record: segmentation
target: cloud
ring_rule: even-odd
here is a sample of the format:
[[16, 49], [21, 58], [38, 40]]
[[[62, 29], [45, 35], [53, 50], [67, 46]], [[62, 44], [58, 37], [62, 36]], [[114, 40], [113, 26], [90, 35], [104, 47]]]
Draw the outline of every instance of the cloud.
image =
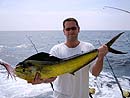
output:
[[97, 3], [97, 0], [80, 0], [82, 1], [76, 0], [54, 0], [56, 1], [49, 0], [45, 1], [41, 0], [11, 0], [13, 1], [5, 0], [1, 0], [0, 3], [0, 17], [1, 15], [0, 22], [0, 30], [55, 30], [61, 30], [62, 28], [62, 22], [65, 18], [70, 17], [74, 17], [78, 19], [81, 26], [81, 29], [92, 29], [90, 30], [97, 29], [129, 29], [130, 27], [130, 19], [129, 15], [125, 13], [121, 13], [117, 11], [108, 9], [103, 9], [105, 3], [106, 4], [117, 4], [115, 3], [110, 3], [111, 0], [110, 1], [106, 0], [99, 0]]

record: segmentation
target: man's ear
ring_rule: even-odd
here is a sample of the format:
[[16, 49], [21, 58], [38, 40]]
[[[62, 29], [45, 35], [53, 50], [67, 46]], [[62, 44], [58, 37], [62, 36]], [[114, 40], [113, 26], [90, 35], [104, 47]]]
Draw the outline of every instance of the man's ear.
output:
[[80, 27], [78, 27], [78, 31], [80, 32]]

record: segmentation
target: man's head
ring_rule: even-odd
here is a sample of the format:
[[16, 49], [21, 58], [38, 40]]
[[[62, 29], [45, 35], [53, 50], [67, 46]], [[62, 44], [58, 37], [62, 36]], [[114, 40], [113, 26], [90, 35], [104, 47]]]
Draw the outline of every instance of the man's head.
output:
[[77, 20], [73, 18], [68, 18], [64, 20], [63, 23], [63, 30], [64, 34], [67, 38], [68, 41], [74, 41], [78, 40], [78, 34], [80, 30], [80, 28]]
[[63, 23], [63, 28], [65, 28], [65, 22], [72, 21], [74, 21], [76, 24], [78, 28], [79, 26], [78, 21], [74, 18], [68, 18], [64, 20]]

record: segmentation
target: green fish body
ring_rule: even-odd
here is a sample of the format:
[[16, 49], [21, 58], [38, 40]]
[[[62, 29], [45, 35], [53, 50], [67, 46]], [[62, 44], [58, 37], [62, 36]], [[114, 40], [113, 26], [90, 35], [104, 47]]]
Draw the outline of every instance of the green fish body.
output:
[[[19, 77], [28, 81], [29, 82], [34, 80], [37, 73], [39, 74], [41, 79], [47, 79], [53, 77], [54, 77], [67, 73], [74, 74], [74, 72], [75, 72], [87, 65], [97, 58], [98, 54], [98, 49], [95, 49], [91, 51], [83, 54], [73, 56], [68, 58], [62, 59], [52, 56], [50, 56], [50, 54], [42, 52], [36, 54], [31, 56], [23, 61], [16, 65], [15, 72], [15, 74]], [[110, 47], [121, 34], [123, 34], [124, 33], [120, 33], [112, 39], [106, 44], [108, 48], [109, 51], [113, 53], [120, 54], [124, 54], [124, 52], [118, 51], [111, 48]]]
[[[89, 52], [81, 55], [71, 57], [68, 59], [60, 59], [53, 56], [49, 56], [51, 55], [43, 52], [42, 52], [35, 55], [33, 56], [40, 55], [44, 55], [42, 56], [48, 55], [48, 60], [44, 61], [34, 60], [29, 60], [31, 59], [26, 60], [23, 62], [19, 63], [15, 69], [15, 74], [19, 77], [24, 79], [28, 81], [32, 81], [35, 77], [36, 72], [39, 73], [42, 79], [45, 79], [58, 76], [63, 74], [68, 73], [75, 74], [73, 73], [85, 66], [91, 62], [95, 59], [96, 59], [96, 58], [98, 54], [98, 50], [96, 49], [94, 50]], [[49, 57], [52, 58], [54, 58], [54, 60], [50, 60], [49, 62]]]

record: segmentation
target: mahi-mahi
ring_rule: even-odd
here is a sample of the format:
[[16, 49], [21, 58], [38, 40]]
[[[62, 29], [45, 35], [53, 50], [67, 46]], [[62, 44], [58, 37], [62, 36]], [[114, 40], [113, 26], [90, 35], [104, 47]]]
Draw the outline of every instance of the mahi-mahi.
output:
[[[77, 55], [67, 58], [63, 59], [52, 56], [50, 54], [43, 52], [38, 53], [33, 55], [21, 62], [16, 65], [14, 72], [16, 75], [17, 76], [30, 82], [34, 80], [36, 76], [36, 74], [40, 75], [40, 78], [43, 79], [47, 79], [53, 77], [54, 77], [67, 73], [73, 74], [77, 71], [85, 66], [86, 66], [91, 62], [97, 58], [98, 54], [98, 49], [95, 49], [91, 51], [83, 54]], [[104, 45], [107, 45], [109, 52], [111, 52], [117, 54], [124, 54], [124, 52], [119, 51], [115, 50], [110, 47], [115, 41], [117, 39], [123, 34], [123, 33], [124, 32], [120, 33], [109, 41], [109, 42]]]

